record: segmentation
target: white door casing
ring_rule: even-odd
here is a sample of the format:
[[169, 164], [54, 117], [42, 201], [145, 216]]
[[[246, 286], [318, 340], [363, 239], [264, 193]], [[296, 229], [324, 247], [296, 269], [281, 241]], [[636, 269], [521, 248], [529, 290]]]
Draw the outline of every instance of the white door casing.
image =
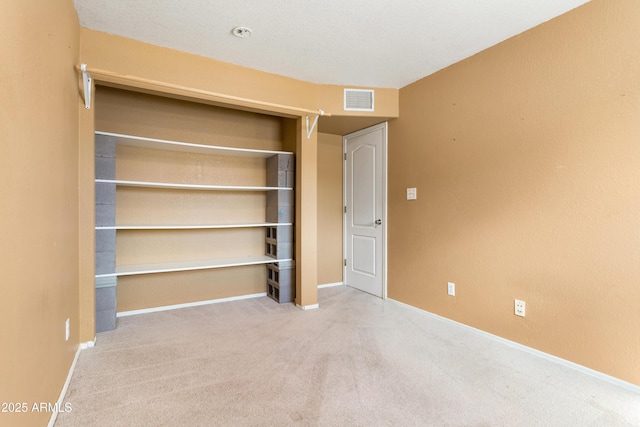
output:
[[343, 142], [346, 156], [344, 173], [345, 179], [345, 252], [346, 262], [344, 278], [347, 285], [382, 298], [386, 298], [386, 168], [387, 124], [383, 123], [345, 136]]

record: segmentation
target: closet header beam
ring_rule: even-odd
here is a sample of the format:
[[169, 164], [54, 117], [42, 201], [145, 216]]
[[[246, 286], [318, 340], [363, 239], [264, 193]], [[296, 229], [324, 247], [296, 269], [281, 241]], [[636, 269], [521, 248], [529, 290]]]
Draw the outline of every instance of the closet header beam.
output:
[[256, 100], [208, 91], [180, 85], [123, 74], [88, 67], [87, 64], [81, 64], [78, 68], [82, 73], [84, 85], [85, 108], [90, 109], [91, 91], [92, 87], [91, 82], [92, 77], [95, 81], [125, 86], [189, 98], [205, 100], [249, 108], [269, 113], [277, 113], [307, 118], [311, 114], [316, 115], [316, 119], [310, 131], [307, 124], [309, 138], [319, 115], [327, 116], [331, 115], [321, 110], [313, 110]]

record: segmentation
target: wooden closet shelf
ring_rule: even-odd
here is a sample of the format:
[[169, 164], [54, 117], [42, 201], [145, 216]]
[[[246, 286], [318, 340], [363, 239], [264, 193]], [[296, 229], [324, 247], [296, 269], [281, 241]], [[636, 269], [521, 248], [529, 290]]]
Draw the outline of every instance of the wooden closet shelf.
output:
[[290, 191], [294, 188], [284, 187], [245, 186], [212, 185], [190, 184], [168, 183], [139, 181], [119, 180], [97, 179], [96, 178], [95, 183], [106, 183], [115, 184], [118, 186], [125, 186], [151, 188], [173, 189], [192, 190], [225, 191], [270, 191], [285, 190]]
[[207, 229], [250, 228], [268, 227], [287, 226], [294, 225], [291, 223], [245, 223], [243, 224], [211, 224], [189, 225], [166, 224], [150, 225], [126, 225], [104, 226], [98, 226], [94, 228], [97, 230], [174, 230]]
[[187, 271], [210, 269], [255, 265], [293, 261], [290, 259], [276, 259], [266, 256], [249, 256], [244, 257], [198, 260], [173, 262], [126, 265], [116, 266], [115, 273], [103, 274], [96, 275], [95, 278], [134, 275]]
[[238, 148], [208, 145], [167, 140], [104, 132], [96, 132], [96, 135], [101, 135], [114, 137], [116, 144], [141, 148], [155, 149], [172, 151], [196, 153], [214, 155], [266, 158], [279, 154], [293, 154], [293, 153], [281, 151]]

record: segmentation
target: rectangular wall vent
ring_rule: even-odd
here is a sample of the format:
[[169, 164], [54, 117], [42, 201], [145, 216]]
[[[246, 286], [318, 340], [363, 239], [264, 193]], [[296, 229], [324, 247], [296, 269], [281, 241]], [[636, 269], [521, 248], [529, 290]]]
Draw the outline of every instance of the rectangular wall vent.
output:
[[349, 89], [344, 89], [344, 111], [374, 111], [374, 90]]

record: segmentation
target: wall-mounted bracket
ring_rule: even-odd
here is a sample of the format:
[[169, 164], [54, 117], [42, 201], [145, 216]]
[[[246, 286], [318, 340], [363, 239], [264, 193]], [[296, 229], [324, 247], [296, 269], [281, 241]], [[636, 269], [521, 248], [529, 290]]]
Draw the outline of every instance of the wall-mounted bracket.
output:
[[318, 113], [315, 118], [310, 128], [309, 123], [309, 116], [306, 116], [307, 139], [310, 139], [311, 135], [317, 124], [319, 117], [324, 115], [325, 114], [323, 110], [318, 110]]
[[87, 64], [82, 63], [80, 68], [82, 73], [83, 80], [84, 86], [84, 92], [85, 108], [90, 110], [91, 102], [91, 93], [92, 87], [91, 76], [87, 70]]

